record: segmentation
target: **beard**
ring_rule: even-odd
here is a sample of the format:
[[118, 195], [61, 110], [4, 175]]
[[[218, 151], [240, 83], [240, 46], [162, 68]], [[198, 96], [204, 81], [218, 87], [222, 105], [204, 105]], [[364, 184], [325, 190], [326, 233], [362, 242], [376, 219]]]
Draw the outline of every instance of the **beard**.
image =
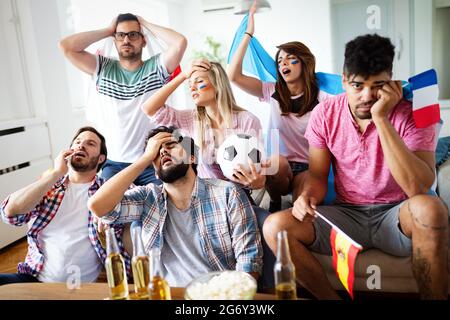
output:
[[85, 172], [90, 171], [97, 168], [100, 155], [99, 156], [92, 158], [89, 159], [87, 163], [84, 163], [75, 161], [75, 159], [71, 158], [70, 163], [71, 166], [74, 171], [79, 172]]
[[373, 102], [363, 103], [362, 103], [356, 106], [355, 111], [355, 116], [359, 119], [361, 120], [365, 120], [372, 119], [372, 114], [369, 109], [368, 113], [367, 111], [358, 111], [359, 107], [371, 107], [377, 102], [375, 101], [371, 101]]
[[138, 51], [135, 50], [137, 49], [133, 46], [129, 46], [134, 49], [133, 50], [127, 51], [122, 51], [120, 47], [120, 50], [118, 50], [118, 54], [120, 58], [120, 59], [125, 60], [133, 61], [138, 60], [140, 60], [142, 56], [142, 49]]
[[159, 179], [165, 183], [172, 183], [186, 176], [186, 174], [189, 168], [190, 164], [182, 163], [181, 164], [177, 164], [165, 169], [160, 168], [157, 172]]
[[360, 112], [357, 110], [355, 111], [355, 115], [358, 119], [363, 120], [365, 120], [372, 119], [372, 115], [371, 112]]

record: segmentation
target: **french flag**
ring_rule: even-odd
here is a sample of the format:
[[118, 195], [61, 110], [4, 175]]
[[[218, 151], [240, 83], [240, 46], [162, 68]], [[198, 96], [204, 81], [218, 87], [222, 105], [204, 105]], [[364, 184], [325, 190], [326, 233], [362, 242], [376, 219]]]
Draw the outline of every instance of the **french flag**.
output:
[[436, 70], [432, 69], [417, 75], [409, 79], [413, 95], [412, 99], [413, 101], [413, 117], [418, 128], [424, 128], [440, 122], [440, 107], [438, 102], [439, 92]]

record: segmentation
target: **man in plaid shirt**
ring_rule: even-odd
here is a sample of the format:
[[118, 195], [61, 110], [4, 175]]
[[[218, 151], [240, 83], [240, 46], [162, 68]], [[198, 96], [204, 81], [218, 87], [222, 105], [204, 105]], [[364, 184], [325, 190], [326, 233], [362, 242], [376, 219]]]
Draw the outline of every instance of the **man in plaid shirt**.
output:
[[[29, 227], [27, 234], [29, 247], [25, 262], [18, 264], [18, 274], [0, 274], [0, 285], [19, 282], [70, 282], [75, 283], [96, 281], [106, 257], [106, 252], [100, 241], [93, 215], [89, 211], [87, 207], [87, 200], [99, 189], [104, 180], [96, 176], [108, 156], [104, 137], [92, 127], [84, 127], [79, 129], [72, 141], [70, 149], [60, 152], [54, 163], [54, 168], [47, 172], [37, 181], [7, 197], [0, 208], [1, 216], [6, 223], [18, 226], [28, 223]], [[115, 229], [117, 235], [121, 240], [122, 226], [118, 225]], [[119, 245], [129, 265], [129, 258], [119, 240]]]
[[[257, 279], [262, 268], [262, 255], [261, 238], [257, 225], [257, 220], [251, 205], [244, 191], [231, 183], [214, 179], [202, 179], [197, 177], [195, 160], [198, 153], [198, 149], [191, 138], [178, 135], [173, 128], [160, 127], [151, 131], [144, 155], [137, 161], [107, 181], [88, 202], [89, 209], [106, 223], [122, 223], [134, 221], [142, 221], [142, 238], [147, 252], [154, 247], [160, 248], [163, 273], [170, 286], [184, 286], [194, 278], [207, 272], [225, 270], [237, 270], [248, 272]], [[151, 184], [127, 190], [136, 177], [152, 163], [158, 176], [163, 182], [162, 186]]]

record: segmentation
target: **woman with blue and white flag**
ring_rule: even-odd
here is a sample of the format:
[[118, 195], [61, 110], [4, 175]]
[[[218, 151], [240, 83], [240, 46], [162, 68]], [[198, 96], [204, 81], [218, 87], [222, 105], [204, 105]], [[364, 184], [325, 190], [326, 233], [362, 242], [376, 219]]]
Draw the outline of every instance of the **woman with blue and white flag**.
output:
[[[231, 81], [244, 91], [270, 104], [271, 110], [269, 130], [278, 130], [280, 151], [278, 155], [271, 155], [272, 166], [278, 164], [278, 173], [267, 177], [266, 188], [271, 198], [269, 211], [273, 212], [281, 210], [281, 196], [292, 193], [294, 202], [300, 192], [308, 167], [309, 144], [304, 135], [309, 119], [310, 113], [319, 102], [320, 98], [318, 81], [315, 71], [315, 58], [307, 46], [300, 42], [288, 42], [276, 47], [279, 49], [276, 55], [276, 65], [272, 63], [273, 67], [265, 60], [274, 61], [268, 56], [259, 56], [252, 60], [253, 62], [264, 61], [259, 65], [254, 64], [258, 78], [244, 75], [243, 70], [251, 54], [255, 52], [267, 55], [262, 47], [253, 36], [254, 32], [254, 14], [256, 9], [255, 2], [236, 35], [233, 45], [236, 51], [230, 53], [228, 75]], [[250, 44], [250, 51], [245, 55]], [[240, 44], [235, 43], [241, 39]]]

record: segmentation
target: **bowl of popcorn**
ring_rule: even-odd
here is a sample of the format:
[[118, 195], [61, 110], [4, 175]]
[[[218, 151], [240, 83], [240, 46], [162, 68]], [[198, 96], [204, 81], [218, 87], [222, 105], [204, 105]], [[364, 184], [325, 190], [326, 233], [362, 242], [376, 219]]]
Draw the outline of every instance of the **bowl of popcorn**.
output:
[[208, 273], [197, 278], [190, 282], [186, 288], [185, 293], [185, 300], [251, 300], [253, 299], [257, 289], [257, 282], [252, 276], [247, 273], [239, 271], [224, 271], [220, 272], [214, 272]]

